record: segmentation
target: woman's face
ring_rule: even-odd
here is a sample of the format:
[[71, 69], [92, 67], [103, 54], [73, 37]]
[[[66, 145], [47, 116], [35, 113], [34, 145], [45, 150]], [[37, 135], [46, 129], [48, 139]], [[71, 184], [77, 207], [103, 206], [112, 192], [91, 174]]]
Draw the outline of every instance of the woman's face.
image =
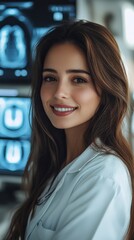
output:
[[86, 126], [91, 118], [95, 113], [98, 106], [100, 102], [100, 97], [97, 93], [94, 87], [89, 71], [84, 53], [76, 46], [71, 43], [64, 43], [53, 46], [48, 52], [44, 61], [42, 76], [43, 79], [40, 93], [43, 106], [45, 111], [47, 115], [54, 127], [62, 129], [69, 129], [80, 125]]

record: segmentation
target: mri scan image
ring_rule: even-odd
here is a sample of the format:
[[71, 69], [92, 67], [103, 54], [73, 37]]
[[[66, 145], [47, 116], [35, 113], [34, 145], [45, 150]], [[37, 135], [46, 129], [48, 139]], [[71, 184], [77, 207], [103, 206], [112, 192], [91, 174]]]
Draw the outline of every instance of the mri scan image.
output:
[[26, 165], [30, 150], [30, 138], [31, 134], [30, 121], [30, 98], [26, 97], [0, 97], [0, 152], [0, 173], [5, 171], [8, 172], [23, 171], [25, 166]]

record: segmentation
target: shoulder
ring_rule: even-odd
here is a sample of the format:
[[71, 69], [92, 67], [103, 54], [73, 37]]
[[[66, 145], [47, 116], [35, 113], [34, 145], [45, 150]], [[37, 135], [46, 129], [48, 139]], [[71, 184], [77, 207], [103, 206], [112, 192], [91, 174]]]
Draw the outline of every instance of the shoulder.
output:
[[112, 202], [115, 208], [115, 204], [119, 203], [120, 206], [127, 210], [125, 211], [127, 212], [129, 207], [130, 207], [132, 196], [131, 182], [128, 169], [121, 159], [113, 154], [101, 153], [97, 155], [90, 161], [85, 164], [81, 170], [77, 175], [77, 180], [74, 185], [70, 200], [73, 201], [80, 198], [80, 201], [84, 201], [86, 204], [91, 203], [91, 201], [94, 205], [96, 200], [96, 207], [101, 201], [101, 206], [109, 204]]
[[86, 175], [90, 177], [88, 178], [99, 178], [105, 180], [109, 180], [119, 185], [130, 185], [131, 184], [130, 175], [127, 167], [121, 158], [112, 153], [100, 152], [92, 161], [88, 162], [87, 163], [84, 167], [82, 171], [83, 172], [82, 175]]
[[110, 154], [106, 153], [102, 153], [104, 154], [100, 154], [96, 160], [100, 165], [102, 168], [102, 174], [107, 177], [108, 176], [114, 178], [118, 178], [124, 175], [128, 175], [129, 173], [128, 169], [126, 165], [121, 158], [113, 154], [109, 153]]

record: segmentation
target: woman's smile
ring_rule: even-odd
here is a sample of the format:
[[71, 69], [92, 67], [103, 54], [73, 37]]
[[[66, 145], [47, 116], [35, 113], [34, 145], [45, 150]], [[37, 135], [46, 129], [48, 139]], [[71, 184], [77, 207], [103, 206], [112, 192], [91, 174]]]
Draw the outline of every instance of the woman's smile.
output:
[[58, 116], [66, 116], [70, 114], [76, 110], [77, 108], [78, 107], [74, 107], [65, 105], [60, 105], [56, 104], [56, 105], [51, 106], [53, 113]]

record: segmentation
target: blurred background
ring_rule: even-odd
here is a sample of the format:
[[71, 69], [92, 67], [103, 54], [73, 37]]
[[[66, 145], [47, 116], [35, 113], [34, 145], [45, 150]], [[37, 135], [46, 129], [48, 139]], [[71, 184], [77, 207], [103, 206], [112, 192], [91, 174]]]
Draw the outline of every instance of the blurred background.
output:
[[22, 1], [24, 0], [8, 1], [4, 0], [0, 2], [0, 240], [2, 240], [5, 233], [8, 228], [12, 214], [15, 210], [23, 201], [25, 197], [23, 192], [20, 187], [24, 168], [28, 159], [30, 148], [30, 138], [31, 134], [30, 125], [30, 115], [29, 113], [30, 103], [31, 66], [33, 50], [39, 38], [53, 25], [60, 23], [64, 20], [73, 19], [83, 19], [93, 21], [101, 24], [107, 27], [114, 35], [119, 45], [127, 73], [131, 92], [130, 114], [126, 118], [124, 130], [130, 142], [133, 152], [134, 150], [134, 116], [133, 112], [134, 98], [134, 11], [134, 0], [48, 0]]

